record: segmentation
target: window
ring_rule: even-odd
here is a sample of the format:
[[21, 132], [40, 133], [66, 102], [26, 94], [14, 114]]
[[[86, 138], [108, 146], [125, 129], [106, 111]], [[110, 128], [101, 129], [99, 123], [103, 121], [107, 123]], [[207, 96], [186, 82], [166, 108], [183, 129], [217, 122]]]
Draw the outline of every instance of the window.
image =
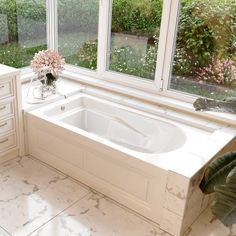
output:
[[[220, 99], [231, 96], [236, 96], [236, 0], [230, 0], [106, 0], [0, 0], [0, 63], [19, 68], [28, 66], [35, 52], [46, 48], [46, 40], [49, 47], [56, 50], [65, 58], [67, 64], [74, 65], [69, 68], [76, 72], [76, 67], [88, 69], [83, 72], [101, 79], [105, 79], [155, 93], [167, 90], [175, 96], [176, 92], [180, 94], [189, 94]], [[49, 33], [46, 38], [46, 27]], [[46, 25], [46, 14], [48, 21]]]
[[192, 94], [209, 97], [217, 99], [222, 99], [231, 96], [236, 96], [236, 9], [236, 0], [183, 0], [179, 20], [175, 52], [174, 57], [172, 78], [171, 79], [170, 88]]
[[60, 53], [65, 59], [68, 64], [70, 64], [94, 70], [96, 70], [97, 66], [97, 60], [98, 30], [98, 20], [99, 0], [58, 0], [58, 40], [59, 42], [58, 49]]
[[162, 11], [162, 1], [158, 0], [154, 1], [146, 0], [142, 0], [138, 1], [134, 0], [113, 0], [112, 5], [112, 18], [111, 23], [110, 46], [109, 63], [108, 68], [109, 70], [153, 80], [155, 76], [156, 64], [160, 30]]
[[47, 48], [46, 41], [46, 4], [45, 0], [19, 0], [21, 1], [13, 0], [0, 0], [0, 63], [3, 64], [18, 68], [29, 66], [30, 61], [33, 57], [34, 53]]

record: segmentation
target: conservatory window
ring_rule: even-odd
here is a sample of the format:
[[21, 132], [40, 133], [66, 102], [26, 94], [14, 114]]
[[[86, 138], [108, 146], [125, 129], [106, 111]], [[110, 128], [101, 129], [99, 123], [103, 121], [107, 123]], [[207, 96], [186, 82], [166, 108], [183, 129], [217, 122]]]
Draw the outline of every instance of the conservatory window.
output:
[[162, 13], [162, 1], [160, 0], [153, 1], [147, 0], [133, 1], [135, 0], [112, 0], [112, 16], [111, 21], [109, 53], [107, 67], [108, 70], [152, 80], [154, 80], [156, 68], [157, 52], [159, 43], [160, 29]]
[[222, 1], [216, 0], [190, 0], [182, 1], [182, 5], [179, 20], [177, 37], [173, 63], [172, 77], [168, 88], [192, 94], [209, 97], [216, 99], [222, 99], [231, 96], [236, 96], [236, 9], [236, 0], [226, 0]]
[[[126, 85], [148, 91], [154, 92], [163, 90], [174, 95], [186, 93], [199, 96], [203, 96], [220, 99], [231, 96], [236, 96], [236, 0], [230, 0], [110, 0], [0, 0], [0, 63], [19, 68], [28, 66], [35, 53], [48, 47], [57, 50], [65, 59], [66, 63], [74, 66], [68, 68], [74, 71], [79, 71], [110, 81], [121, 82]], [[91, 70], [81, 70], [82, 67]]]
[[58, 0], [58, 49], [60, 54], [64, 57], [66, 62], [69, 64], [86, 68], [96, 70], [97, 66], [98, 23], [99, 0]]
[[18, 68], [29, 66], [31, 60], [35, 53], [39, 51], [47, 48], [46, 31], [46, 0], [20, 0], [22, 1], [14, 0], [0, 0], [0, 63], [3, 64]]

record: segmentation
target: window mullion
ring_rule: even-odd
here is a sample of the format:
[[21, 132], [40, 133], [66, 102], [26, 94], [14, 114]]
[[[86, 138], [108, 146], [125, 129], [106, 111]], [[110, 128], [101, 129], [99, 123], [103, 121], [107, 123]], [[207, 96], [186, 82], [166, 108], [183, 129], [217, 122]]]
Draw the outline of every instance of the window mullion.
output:
[[58, 23], [57, 10], [58, 12], [57, 5], [57, 0], [47, 0], [47, 44], [49, 49], [56, 50], [57, 52], [58, 48]]
[[167, 0], [163, 2], [163, 7], [160, 32], [159, 37], [159, 42], [158, 49], [156, 66], [155, 79], [155, 83], [158, 89], [162, 90], [163, 88], [164, 83], [163, 78], [163, 74], [165, 63], [165, 55], [167, 50], [168, 44], [168, 38], [169, 28], [171, 16], [171, 5], [173, 1], [171, 0]]
[[166, 42], [165, 53], [164, 57], [162, 74], [163, 84], [162, 90], [167, 90], [169, 86], [169, 81], [170, 83], [172, 69], [173, 63], [173, 56], [175, 48], [176, 37], [177, 33], [178, 21], [180, 8], [181, 0], [171, 0], [171, 5], [169, 17], [169, 21], [167, 33]]
[[99, 75], [102, 75], [106, 70], [107, 60], [109, 40], [110, 22], [110, 16], [111, 12], [110, 7], [110, 1], [104, 0], [100, 0], [99, 9], [99, 18], [98, 39], [97, 64], [97, 71]]

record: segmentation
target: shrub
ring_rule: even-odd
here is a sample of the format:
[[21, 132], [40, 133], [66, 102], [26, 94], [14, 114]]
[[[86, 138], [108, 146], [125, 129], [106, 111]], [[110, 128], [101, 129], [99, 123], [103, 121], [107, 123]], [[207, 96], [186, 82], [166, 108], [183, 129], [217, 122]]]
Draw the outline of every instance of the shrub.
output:
[[[193, 1], [189, 0], [184, 0], [182, 10], [179, 21], [179, 28], [176, 46], [177, 46], [177, 52], [175, 58], [174, 71], [178, 74], [189, 76], [190, 75], [195, 75], [199, 68], [207, 66], [211, 61], [212, 57], [220, 59], [229, 57], [233, 54], [236, 47], [236, 37], [232, 25], [236, 23], [236, 5], [234, 1], [229, 0], [225, 1], [219, 0], [197, 0]], [[181, 70], [183, 67], [183, 62], [185, 62], [188, 61], [187, 66], [188, 70]]]
[[45, 35], [46, 27], [46, 22], [45, 24], [46, 16], [46, 10], [45, 1], [41, 0], [37, 1], [29, 0], [23, 0], [19, 1], [13, 0], [0, 0], [0, 14], [5, 15], [7, 19], [8, 34], [9, 42], [18, 42], [18, 34], [24, 34], [24, 38], [26, 33], [30, 37], [35, 35], [39, 35], [39, 31], [40, 27], [32, 27], [32, 22], [39, 24], [38, 22], [43, 22], [44, 27], [43, 28], [43, 32]]
[[157, 32], [160, 27], [160, 22], [162, 10], [162, 0], [145, 0], [141, 1], [131, 0], [113, 0], [112, 15], [112, 32], [125, 32], [134, 33], [140, 35], [152, 36]]
[[[210, 29], [201, 16], [201, 14], [197, 13], [197, 9], [204, 9], [206, 4], [198, 1], [191, 2], [183, 6], [179, 21], [179, 27], [177, 41], [178, 55], [176, 56], [183, 59], [179, 61], [181, 62], [185, 60], [189, 61], [189, 70], [185, 72], [187, 75], [191, 75], [195, 68], [201, 67], [207, 65], [210, 61], [215, 44], [211, 29]], [[183, 65], [176, 65], [177, 68], [181, 68]]]
[[97, 68], [97, 50], [98, 44], [97, 40], [93, 41], [89, 41], [84, 43], [82, 47], [78, 50], [77, 54], [79, 62], [79, 64], [77, 64], [86, 68], [93, 69], [93, 70]]
[[213, 59], [212, 63], [205, 67], [199, 70], [198, 75], [198, 80], [201, 81], [208, 81], [216, 84], [234, 87], [236, 86], [236, 66], [235, 66], [233, 61], [232, 60], [227, 58], [228, 59], [220, 59], [222, 60], [217, 59], [215, 62]]

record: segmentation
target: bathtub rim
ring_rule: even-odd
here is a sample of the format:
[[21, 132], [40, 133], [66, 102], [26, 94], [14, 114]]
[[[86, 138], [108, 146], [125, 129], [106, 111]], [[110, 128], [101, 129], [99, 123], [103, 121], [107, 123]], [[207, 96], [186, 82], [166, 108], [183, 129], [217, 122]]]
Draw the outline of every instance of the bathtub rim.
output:
[[[137, 159], [158, 167], [162, 168], [166, 170], [175, 170], [177, 165], [179, 165], [177, 158], [174, 156], [179, 156], [183, 157], [183, 160], [188, 159], [189, 153], [191, 157], [193, 155], [190, 151], [188, 146], [193, 144], [187, 142], [181, 147], [172, 151], [163, 153], [157, 153], [153, 154], [136, 152], [111, 142], [108, 140], [104, 143], [104, 139], [100, 138], [98, 142], [98, 137], [81, 129], [75, 127], [42, 114], [42, 111], [51, 109], [58, 105], [64, 104], [65, 102], [69, 102], [82, 96], [88, 97], [99, 101], [105, 102], [109, 104], [115, 104], [119, 107], [123, 108], [124, 107], [129, 110], [136, 112], [137, 110], [138, 114], [145, 115], [150, 118], [155, 119], [169, 123], [180, 127], [186, 131], [193, 131], [193, 133], [200, 132], [200, 138], [202, 137], [208, 141], [213, 133], [208, 130], [201, 129], [198, 127], [192, 127], [187, 124], [185, 125], [180, 122], [168, 119], [151, 114], [145, 111], [140, 111], [134, 108], [116, 103], [112, 101], [108, 101], [101, 98], [98, 98], [93, 95], [83, 94], [85, 93], [81, 93], [72, 96], [67, 99], [62, 99], [38, 108], [33, 109], [25, 112], [44, 120], [54, 125], [60, 126], [72, 132], [76, 133], [94, 141], [106, 145], [114, 150], [123, 152], [129, 156], [134, 157]], [[184, 170], [183, 170], [177, 172], [189, 177], [191, 174], [191, 176], [200, 168], [196, 167], [193, 172], [191, 169], [186, 175]], [[202, 165], [203, 167], [206, 162], [213, 157], [212, 156], [208, 158], [204, 158]], [[186, 133], [188, 140], [188, 136], [192, 134]], [[205, 142], [205, 140], [201, 140], [201, 142]], [[194, 153], [194, 156], [198, 155]]]
[[[146, 112], [135, 109], [128, 106], [117, 104], [115, 102], [109, 101], [86, 94], [80, 93], [69, 98], [65, 100], [60, 100], [55, 102], [51, 104], [46, 105], [37, 109], [37, 108], [28, 112], [43, 119], [49, 121], [54, 124], [61, 126], [69, 130], [73, 130], [81, 135], [85, 136], [94, 140], [99, 140], [100, 142], [113, 147], [114, 143], [114, 148], [126, 153], [130, 153], [136, 156], [137, 154], [144, 155], [149, 157], [153, 157], [165, 154], [171, 153], [179, 149], [181, 149], [185, 146], [188, 135], [185, 127], [181, 123], [177, 122], [153, 115]], [[51, 116], [44, 113], [48, 111], [57, 107], [74, 101], [84, 97], [96, 102], [100, 102], [109, 106], [117, 108], [126, 111], [145, 117], [154, 121], [160, 122], [169, 126], [175, 127], [180, 132], [184, 139], [182, 144], [176, 148], [169, 150], [171, 151], [155, 152], [150, 153], [148, 152], [141, 152], [133, 150], [115, 143], [97, 135], [86, 131], [82, 129], [62, 121], [61, 120], [67, 116], [62, 114], [54, 115]], [[83, 109], [83, 106], [71, 110], [67, 114], [72, 114], [81, 109]]]

